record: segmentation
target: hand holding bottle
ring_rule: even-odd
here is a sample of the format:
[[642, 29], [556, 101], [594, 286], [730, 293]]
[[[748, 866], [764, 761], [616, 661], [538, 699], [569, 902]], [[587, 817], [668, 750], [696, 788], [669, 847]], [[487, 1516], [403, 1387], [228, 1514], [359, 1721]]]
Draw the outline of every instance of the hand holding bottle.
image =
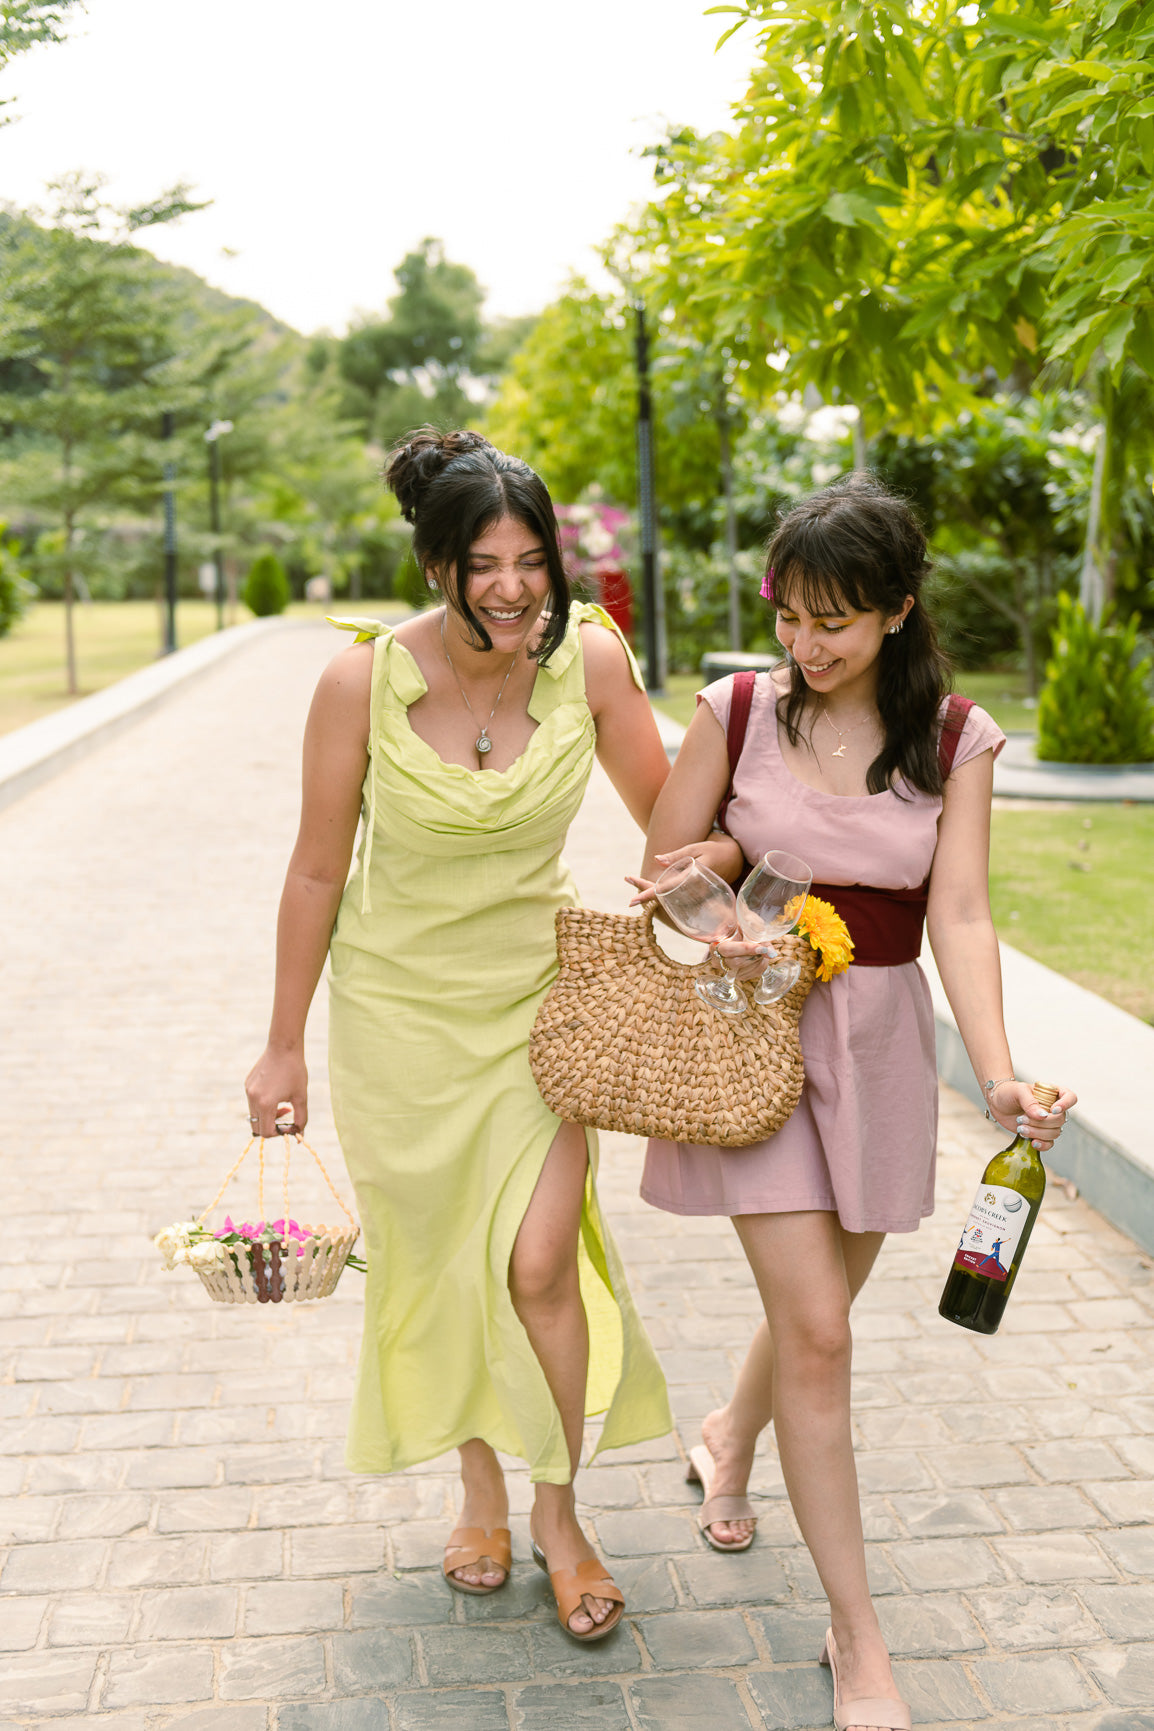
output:
[[1061, 1089], [1049, 1109], [1037, 1102], [1030, 1084], [1010, 1079], [1001, 1081], [987, 1095], [989, 1116], [1012, 1134], [1027, 1136], [1037, 1151], [1043, 1154], [1048, 1152], [1060, 1133], [1067, 1113], [1077, 1103], [1077, 1095], [1069, 1089]]

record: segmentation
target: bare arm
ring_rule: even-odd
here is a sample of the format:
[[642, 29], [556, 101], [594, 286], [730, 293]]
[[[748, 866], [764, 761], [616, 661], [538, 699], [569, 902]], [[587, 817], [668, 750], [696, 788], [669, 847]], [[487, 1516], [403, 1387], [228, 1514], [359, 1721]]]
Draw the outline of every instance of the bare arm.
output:
[[[1004, 1024], [999, 951], [988, 900], [989, 817], [993, 775], [993, 754], [988, 750], [956, 768], [947, 781], [930, 884], [927, 929], [940, 976], [978, 1082], [1013, 1076], [1013, 1066]], [[989, 1110], [1006, 1129], [1016, 1129], [1019, 1115], [1028, 1116], [1036, 1145], [1045, 1153], [1060, 1129], [1066, 1111], [1076, 1102], [1076, 1094], [1064, 1089], [1049, 1115], [1037, 1104], [1027, 1083], [1008, 1083], [993, 1091]]]
[[263, 1136], [274, 1135], [278, 1105], [291, 1105], [293, 1120], [302, 1130], [307, 1121], [307, 1071], [304, 1058], [304, 1036], [308, 1012], [322, 969], [355, 842], [368, 756], [369, 693], [373, 658], [372, 644], [354, 646], [337, 656], [323, 674], [312, 703], [304, 740], [301, 822], [281, 898], [277, 926], [276, 982], [268, 1045], [244, 1084], [256, 1130]]
[[669, 774], [669, 762], [655, 724], [647, 695], [636, 685], [623, 646], [615, 634], [601, 625], [590, 624], [580, 627], [587, 697], [597, 732], [597, 756], [630, 813], [641, 829], [647, 828], [657, 795]]
[[651, 884], [671, 860], [691, 855], [732, 883], [744, 863], [741, 849], [731, 837], [712, 833], [715, 816], [729, 784], [730, 774], [725, 735], [708, 704], [701, 703], [691, 721], [671, 771], [654, 805], [640, 877], [629, 879], [639, 888], [638, 903], [652, 900]]

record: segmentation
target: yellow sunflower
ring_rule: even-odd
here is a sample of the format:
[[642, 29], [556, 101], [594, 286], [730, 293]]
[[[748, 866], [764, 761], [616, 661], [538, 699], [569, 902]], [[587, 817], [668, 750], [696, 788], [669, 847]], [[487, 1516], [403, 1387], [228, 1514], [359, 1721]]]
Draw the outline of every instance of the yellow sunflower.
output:
[[821, 959], [817, 974], [818, 980], [829, 981], [835, 975], [847, 970], [853, 958], [853, 942], [846, 924], [830, 903], [810, 895], [806, 900], [797, 928], [809, 941], [812, 948], [819, 952]]

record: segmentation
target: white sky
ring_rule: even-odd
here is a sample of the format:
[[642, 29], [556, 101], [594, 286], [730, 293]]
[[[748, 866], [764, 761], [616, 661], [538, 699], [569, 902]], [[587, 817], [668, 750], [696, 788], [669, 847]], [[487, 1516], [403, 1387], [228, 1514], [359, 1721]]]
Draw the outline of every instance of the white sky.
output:
[[35, 50], [10, 65], [1, 92], [16, 98], [17, 122], [0, 130], [0, 199], [27, 208], [42, 201], [45, 182], [75, 167], [105, 173], [114, 203], [140, 203], [177, 180], [189, 180], [214, 206], [141, 240], [233, 294], [251, 297], [300, 330], [342, 329], [356, 309], [379, 310], [393, 289], [392, 268], [424, 234], [442, 237], [449, 257], [470, 264], [488, 290], [490, 314], [534, 312], [556, 294], [571, 270], [596, 276], [595, 247], [651, 188], [650, 168], [634, 152], [659, 134], [663, 117], [710, 131], [723, 126], [751, 61], [754, 40], [747, 26], [715, 56], [712, 48], [730, 18], [703, 16], [708, 0], [343, 0], [323, 7], [313, 0], [89, 0], [65, 44]]

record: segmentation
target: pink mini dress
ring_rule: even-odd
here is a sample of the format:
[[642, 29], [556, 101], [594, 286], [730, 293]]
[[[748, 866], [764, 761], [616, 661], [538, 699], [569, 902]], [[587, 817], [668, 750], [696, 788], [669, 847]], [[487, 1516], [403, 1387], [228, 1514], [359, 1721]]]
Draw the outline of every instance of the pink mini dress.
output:
[[[813, 985], [799, 1023], [806, 1078], [799, 1105], [781, 1130], [767, 1140], [736, 1150], [650, 1139], [641, 1186], [643, 1200], [666, 1211], [687, 1216], [835, 1210], [843, 1227], [854, 1232], [911, 1232], [933, 1209], [938, 1097], [933, 1016], [927, 980], [916, 961], [893, 967], [852, 967], [831, 981]], [[767, 673], [758, 676], [726, 825], [749, 861], [772, 849], [790, 850], [808, 861], [815, 882], [907, 890], [923, 883], [932, 866], [942, 801], [901, 783], [901, 792], [841, 797], [801, 783], [787, 767], [780, 750], [775, 690]], [[988, 749], [997, 755], [1006, 739], [989, 714], [974, 705], [968, 712], [954, 758], [955, 768]], [[733, 681], [727, 677], [699, 693], [726, 731]]]

